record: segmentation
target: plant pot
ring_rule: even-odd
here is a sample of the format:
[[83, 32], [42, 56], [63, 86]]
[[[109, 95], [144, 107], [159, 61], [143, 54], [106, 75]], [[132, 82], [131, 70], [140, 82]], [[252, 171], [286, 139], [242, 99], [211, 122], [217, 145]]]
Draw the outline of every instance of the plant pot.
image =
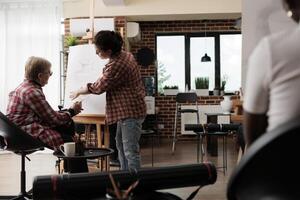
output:
[[219, 96], [220, 94], [220, 90], [218, 89], [214, 89], [213, 92], [214, 97], [215, 96]]
[[231, 96], [223, 96], [224, 99], [220, 102], [221, 107], [223, 112], [226, 113], [230, 113], [232, 108], [232, 104], [233, 104], [231, 100]]
[[209, 90], [207, 89], [196, 89], [196, 92], [197, 96], [208, 96], [209, 94]]
[[164, 89], [164, 95], [178, 95], [176, 94], [180, 91], [177, 89]]

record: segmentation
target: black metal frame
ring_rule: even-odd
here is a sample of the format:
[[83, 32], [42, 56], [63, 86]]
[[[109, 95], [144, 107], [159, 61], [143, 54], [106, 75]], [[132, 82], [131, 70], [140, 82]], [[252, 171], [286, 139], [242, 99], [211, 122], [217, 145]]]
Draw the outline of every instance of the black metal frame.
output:
[[[157, 36], [184, 36], [185, 38], [185, 85], [188, 85], [188, 88], [191, 89], [191, 78], [190, 53], [190, 38], [195, 37], [205, 37], [205, 32], [199, 32], [197, 33], [157, 33], [155, 37], [155, 49], [156, 61], [157, 59]], [[230, 31], [226, 32], [222, 31], [223, 32], [206, 32], [206, 37], [214, 37], [215, 39], [215, 87], [220, 87], [221, 79], [221, 74], [220, 76], [221, 71], [220, 66], [221, 65], [220, 60], [220, 35], [231, 34], [241, 34], [241, 32], [239, 31]], [[156, 84], [157, 82], [157, 76], [158, 74], [156, 69], [156, 71]], [[156, 92], [157, 90], [157, 84], [156, 86]]]

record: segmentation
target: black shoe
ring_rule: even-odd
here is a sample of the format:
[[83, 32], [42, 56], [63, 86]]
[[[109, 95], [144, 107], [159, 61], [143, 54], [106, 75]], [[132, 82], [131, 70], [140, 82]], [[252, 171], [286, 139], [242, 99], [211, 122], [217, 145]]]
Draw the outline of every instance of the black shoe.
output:
[[120, 167], [120, 162], [117, 160], [110, 160], [110, 166], [116, 167]]

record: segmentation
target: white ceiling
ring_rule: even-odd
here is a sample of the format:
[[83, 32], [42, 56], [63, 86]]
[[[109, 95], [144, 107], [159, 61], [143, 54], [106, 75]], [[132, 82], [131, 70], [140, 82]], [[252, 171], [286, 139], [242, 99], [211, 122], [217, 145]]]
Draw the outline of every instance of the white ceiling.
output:
[[[241, 0], [170, 0], [124, 0], [126, 5], [108, 6], [101, 0], [95, 0], [95, 4], [94, 15], [100, 17], [127, 16], [129, 21], [146, 21], [169, 20], [182, 20], [205, 19], [218, 19], [239, 18], [241, 15]], [[65, 18], [84, 17], [88, 17], [90, 14], [90, 4], [91, 0], [63, 0], [64, 5], [63, 9]]]

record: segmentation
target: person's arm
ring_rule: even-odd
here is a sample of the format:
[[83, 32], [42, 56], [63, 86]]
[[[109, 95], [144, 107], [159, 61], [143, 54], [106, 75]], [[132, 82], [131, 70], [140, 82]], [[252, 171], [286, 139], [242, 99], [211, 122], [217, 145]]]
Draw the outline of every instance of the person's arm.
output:
[[79, 96], [80, 95], [85, 95], [90, 94], [89, 89], [88, 91], [87, 84], [86, 86], [82, 86], [82, 87], [75, 91], [71, 91], [69, 98], [71, 98], [73, 100]]
[[[52, 127], [62, 125], [67, 123], [71, 121], [71, 113], [69, 114], [65, 112], [58, 112], [54, 111], [45, 98], [44, 93], [40, 90], [32, 90], [25, 95], [24, 96], [26, 103], [35, 114], [40, 117], [41, 122], [46, 124]], [[76, 111], [74, 109], [74, 115]]]
[[125, 79], [124, 79], [126, 75], [126, 69], [124, 65], [118, 66], [117, 63], [112, 63], [108, 65], [107, 65], [105, 69], [103, 71], [102, 77], [98, 78], [94, 83], [87, 83], [87, 85], [83, 86], [79, 89], [71, 92], [69, 97], [73, 100], [79, 96], [79, 95], [92, 94], [102, 94], [102, 93], [123, 83]]
[[269, 107], [269, 91], [271, 65], [270, 52], [268, 39], [266, 38], [259, 43], [249, 58], [247, 75], [244, 101], [243, 106], [244, 114], [244, 135], [246, 147], [248, 147], [261, 135], [266, 131], [267, 127], [267, 114]]
[[253, 114], [246, 111], [245, 110], [243, 114], [244, 116], [244, 134], [245, 142], [246, 146], [250, 146], [256, 139], [264, 133], [266, 132], [267, 124], [268, 126], [267, 118], [266, 114]]

